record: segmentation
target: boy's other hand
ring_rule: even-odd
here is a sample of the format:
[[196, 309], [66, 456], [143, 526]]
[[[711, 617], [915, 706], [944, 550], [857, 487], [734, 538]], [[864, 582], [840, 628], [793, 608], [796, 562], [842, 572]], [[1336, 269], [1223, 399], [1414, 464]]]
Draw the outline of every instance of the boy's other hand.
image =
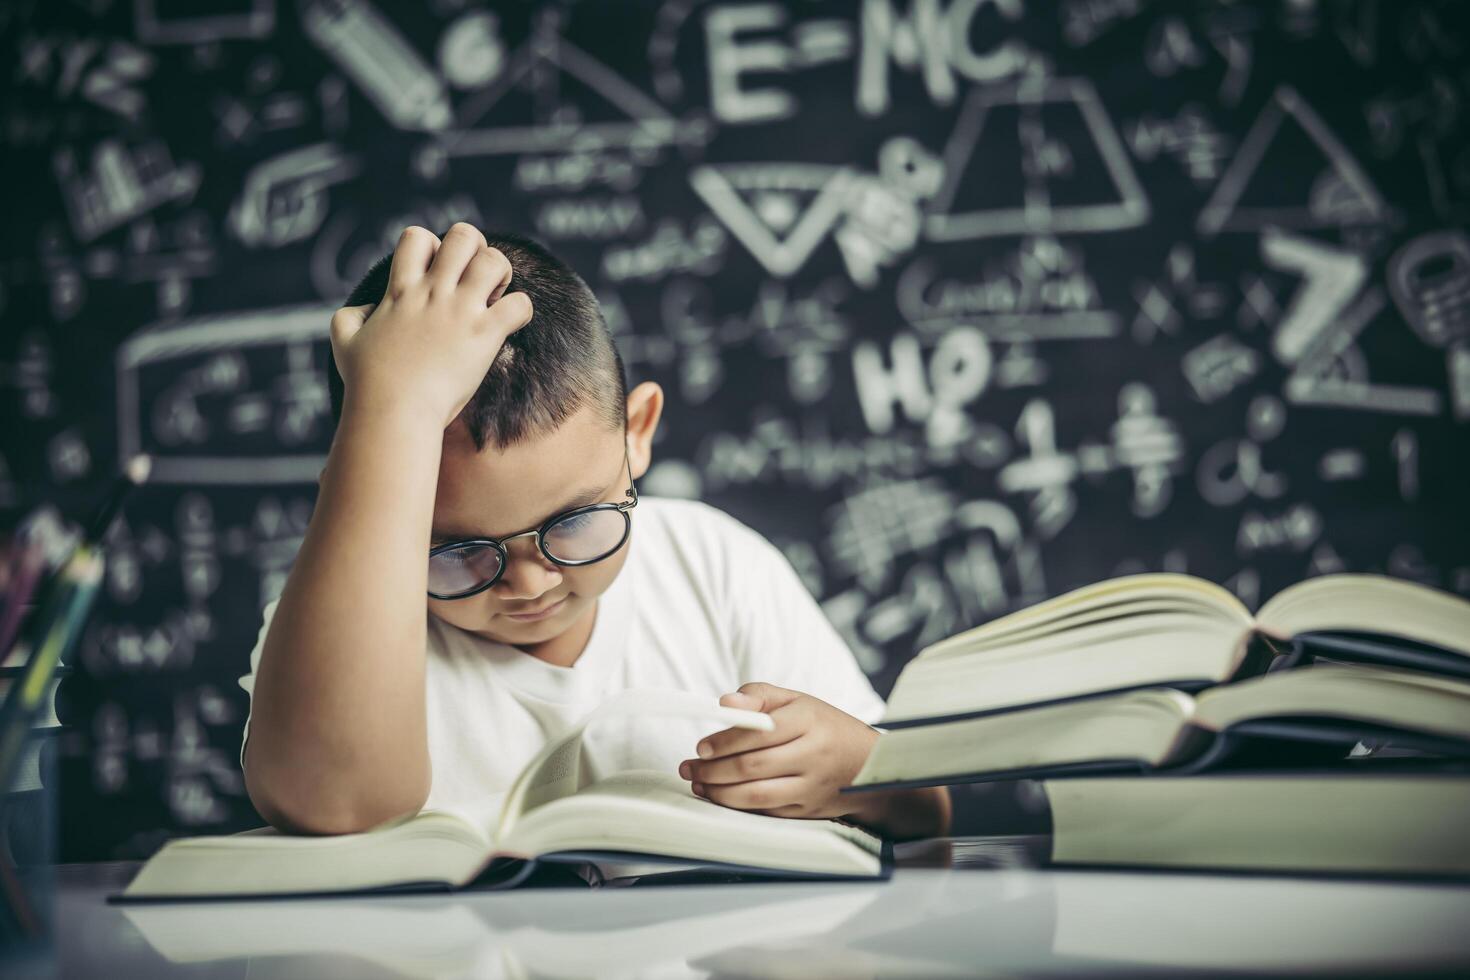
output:
[[729, 807], [785, 817], [819, 818], [845, 816], [858, 810], [858, 801], [839, 793], [861, 769], [880, 731], [814, 696], [756, 681], [742, 685], [737, 692], [721, 696], [720, 704], [767, 712], [776, 724], [771, 732], [732, 728], [709, 735], [696, 745], [697, 757], [680, 763], [679, 774], [692, 782], [694, 793]]
[[507, 337], [532, 319], [532, 304], [524, 292], [505, 293], [512, 279], [512, 267], [503, 253], [487, 245], [483, 232], [462, 221], [449, 229], [443, 240], [420, 226], [405, 227], [395, 250], [386, 291], [380, 304], [340, 308], [331, 320], [332, 351], [348, 397], [407, 404], [447, 429], [476, 391]]

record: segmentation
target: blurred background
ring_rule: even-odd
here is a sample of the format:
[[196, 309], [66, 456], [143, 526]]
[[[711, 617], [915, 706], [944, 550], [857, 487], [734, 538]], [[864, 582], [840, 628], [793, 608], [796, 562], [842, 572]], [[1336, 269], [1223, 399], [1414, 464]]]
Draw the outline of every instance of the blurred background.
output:
[[[658, 380], [669, 398], [644, 493], [706, 499], [760, 530], [783, 549], [883, 695], [904, 662], [927, 644], [1032, 602], [1114, 574], [1183, 570], [1224, 584], [1253, 609], [1290, 582], [1333, 571], [1378, 571], [1470, 595], [1470, 124], [1470, 5], [1448, 0], [1283, 0], [1211, 3], [1134, 0], [865, 0], [858, 2], [475, 3], [469, 0], [59, 0], [0, 9], [4, 221], [0, 238], [0, 514], [8, 526], [45, 501], [77, 519], [132, 453], [152, 453], [155, 470], [112, 529], [103, 598], [57, 694], [58, 734], [47, 741], [41, 773], [60, 794], [60, 860], [146, 857], [170, 836], [259, 826], [236, 761], [247, 698], [239, 687], [265, 604], [279, 593], [308, 520], [332, 431], [325, 381], [328, 318], [354, 282], [410, 222], [442, 231], [456, 220], [532, 234], [568, 260], [596, 290], [634, 381]], [[1032, 830], [1043, 816], [1032, 785], [956, 786], [959, 832]]]

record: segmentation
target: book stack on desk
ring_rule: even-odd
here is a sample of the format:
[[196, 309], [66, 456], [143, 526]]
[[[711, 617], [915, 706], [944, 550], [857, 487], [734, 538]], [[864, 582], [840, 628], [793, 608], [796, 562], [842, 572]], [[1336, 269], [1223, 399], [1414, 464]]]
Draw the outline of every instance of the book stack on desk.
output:
[[1396, 874], [1470, 875], [1470, 601], [1415, 583], [1365, 573], [1328, 575], [1295, 584], [1269, 600], [1254, 617], [1230, 592], [1195, 576], [1147, 573], [1089, 585], [943, 640], [922, 650], [898, 676], [875, 748], [847, 791], [1025, 778], [1043, 780], [1053, 821], [1052, 863]]

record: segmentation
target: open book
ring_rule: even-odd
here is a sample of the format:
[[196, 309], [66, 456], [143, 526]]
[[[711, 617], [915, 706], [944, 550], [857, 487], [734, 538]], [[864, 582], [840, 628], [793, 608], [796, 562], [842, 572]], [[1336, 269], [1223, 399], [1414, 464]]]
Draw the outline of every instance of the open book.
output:
[[1353, 664], [1318, 663], [1214, 687], [1193, 695], [1171, 688], [1148, 688], [883, 732], [851, 786], [864, 789], [1112, 772], [1137, 773], [1158, 769], [1180, 774], [1268, 760], [1272, 765], [1317, 763], [1344, 758], [1359, 742], [1379, 742], [1428, 754], [1470, 758], [1470, 682], [1421, 672]]
[[612, 718], [658, 720], [679, 717], [709, 722], [711, 731], [728, 726], [770, 730], [773, 720], [764, 713], [723, 706], [707, 697], [680, 690], [641, 689], [622, 692], [600, 705], [576, 728], [545, 746], [524, 768], [507, 793], [491, 826], [469, 813], [429, 809], [362, 833], [313, 837], [254, 832], [172, 840], [157, 852], [115, 900], [210, 896], [253, 896], [387, 890], [441, 890], [461, 887], [510, 888], [526, 880], [543, 863], [594, 865], [599, 875], [666, 864], [726, 869], [779, 877], [886, 878], [891, 874], [891, 844], [846, 821], [782, 818], [728, 808], [694, 795], [678, 773], [644, 769], [618, 771], [594, 779], [586, 758], [584, 739], [588, 729]]
[[899, 672], [880, 727], [890, 729], [1123, 690], [1160, 686], [1192, 691], [1263, 673], [1277, 661], [1293, 667], [1317, 657], [1427, 670], [1470, 680], [1470, 601], [1423, 585], [1371, 574], [1330, 574], [1294, 584], [1274, 596], [1254, 616], [1230, 591], [1198, 577], [1170, 573], [1126, 576], [1083, 587], [960, 633], [924, 648]]

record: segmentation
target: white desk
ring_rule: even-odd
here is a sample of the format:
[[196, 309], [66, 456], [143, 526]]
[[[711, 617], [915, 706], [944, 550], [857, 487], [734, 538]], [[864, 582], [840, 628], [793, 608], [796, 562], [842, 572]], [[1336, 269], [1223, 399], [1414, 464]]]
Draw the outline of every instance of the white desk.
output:
[[891, 881], [874, 884], [800, 882], [587, 889], [548, 888], [454, 894], [110, 906], [103, 898], [129, 880], [137, 862], [61, 866], [57, 878], [58, 976], [115, 978], [414, 977], [930, 977], [1101, 972], [1132, 976], [1180, 973], [1317, 972], [1327, 974], [1438, 973], [1470, 975], [1470, 887], [1465, 884], [1201, 874], [1044, 870], [1024, 867], [984, 868], [997, 841], [961, 838], [899, 848], [900, 863]]

